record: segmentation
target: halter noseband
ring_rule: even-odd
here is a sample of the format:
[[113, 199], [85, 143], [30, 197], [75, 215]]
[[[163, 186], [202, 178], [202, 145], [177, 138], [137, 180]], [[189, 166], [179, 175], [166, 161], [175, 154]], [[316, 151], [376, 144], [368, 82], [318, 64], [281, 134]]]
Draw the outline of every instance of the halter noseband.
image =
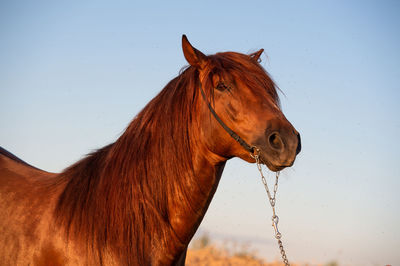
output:
[[208, 100], [207, 99], [202, 87], [201, 81], [200, 80], [199, 85], [202, 96], [204, 100], [207, 104], [210, 111], [218, 122], [231, 137], [235, 140], [245, 149], [252, 154], [254, 153], [255, 146], [251, 146], [236, 133], [226, 125], [216, 113], [215, 111]]

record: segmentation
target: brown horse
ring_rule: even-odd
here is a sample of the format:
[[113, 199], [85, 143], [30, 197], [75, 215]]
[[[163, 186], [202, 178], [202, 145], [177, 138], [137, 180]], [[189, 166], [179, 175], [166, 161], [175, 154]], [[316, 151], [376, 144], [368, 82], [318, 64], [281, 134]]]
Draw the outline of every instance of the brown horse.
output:
[[4, 150], [0, 149], [0, 265], [184, 265], [187, 247], [203, 218], [216, 189], [227, 160], [233, 157], [239, 157], [254, 164], [252, 154], [256, 147], [264, 163], [274, 172], [292, 165], [300, 148], [300, 136], [280, 110], [277, 91], [273, 82], [258, 61], [263, 50], [250, 55], [228, 52], [207, 56], [193, 47], [183, 35], [182, 42], [183, 53], [190, 66], [174, 79], [135, 117], [121, 137], [115, 142], [87, 156], [59, 174], [48, 173], [31, 166]]

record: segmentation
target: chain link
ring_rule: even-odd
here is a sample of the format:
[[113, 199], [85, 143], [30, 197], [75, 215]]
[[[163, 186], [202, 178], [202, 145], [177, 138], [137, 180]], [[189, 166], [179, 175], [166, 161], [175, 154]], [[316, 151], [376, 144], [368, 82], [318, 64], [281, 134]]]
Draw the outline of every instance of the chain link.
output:
[[276, 177], [272, 197], [265, 176], [263, 175], [262, 166], [259, 154], [259, 149], [255, 147], [254, 146], [255, 153], [251, 156], [256, 160], [256, 164], [261, 176], [261, 178], [268, 196], [269, 201], [272, 208], [273, 215], [272, 218], [272, 225], [274, 229], [275, 234], [275, 238], [277, 239], [280, 252], [285, 266], [290, 266], [284, 249], [283, 244], [281, 240], [282, 234], [279, 232], [278, 227], [279, 218], [276, 214], [275, 206], [276, 202], [276, 195], [278, 188], [278, 183], [280, 172], [276, 172]]

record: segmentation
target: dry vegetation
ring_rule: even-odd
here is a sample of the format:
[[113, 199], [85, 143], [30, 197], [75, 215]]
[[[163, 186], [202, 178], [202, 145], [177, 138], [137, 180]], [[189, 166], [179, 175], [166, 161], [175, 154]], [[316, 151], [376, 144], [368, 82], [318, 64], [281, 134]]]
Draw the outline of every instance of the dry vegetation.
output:
[[262, 260], [251, 254], [233, 254], [222, 248], [212, 245], [199, 249], [189, 249], [187, 254], [186, 265], [191, 266], [229, 266], [265, 266], [283, 266], [283, 263], [277, 262], [268, 263]]
[[[191, 266], [256, 266], [283, 266], [284, 264], [280, 261], [267, 262], [256, 255], [256, 251], [250, 250], [248, 245], [242, 245], [238, 247], [238, 245], [230, 245], [222, 247], [218, 245], [211, 243], [210, 238], [206, 235], [203, 236], [193, 241], [187, 253], [186, 265]], [[307, 265], [308, 264], [290, 263], [293, 266]], [[324, 265], [335, 266], [338, 263], [332, 262]]]

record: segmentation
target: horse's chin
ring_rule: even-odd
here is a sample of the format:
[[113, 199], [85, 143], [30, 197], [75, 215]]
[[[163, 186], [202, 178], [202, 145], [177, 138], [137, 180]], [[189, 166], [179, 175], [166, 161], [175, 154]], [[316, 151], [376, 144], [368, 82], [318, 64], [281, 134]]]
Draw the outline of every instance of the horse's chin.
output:
[[266, 164], [269, 170], [273, 171], [274, 172], [278, 172], [284, 169], [285, 168], [287, 167], [283, 166], [274, 166]]

